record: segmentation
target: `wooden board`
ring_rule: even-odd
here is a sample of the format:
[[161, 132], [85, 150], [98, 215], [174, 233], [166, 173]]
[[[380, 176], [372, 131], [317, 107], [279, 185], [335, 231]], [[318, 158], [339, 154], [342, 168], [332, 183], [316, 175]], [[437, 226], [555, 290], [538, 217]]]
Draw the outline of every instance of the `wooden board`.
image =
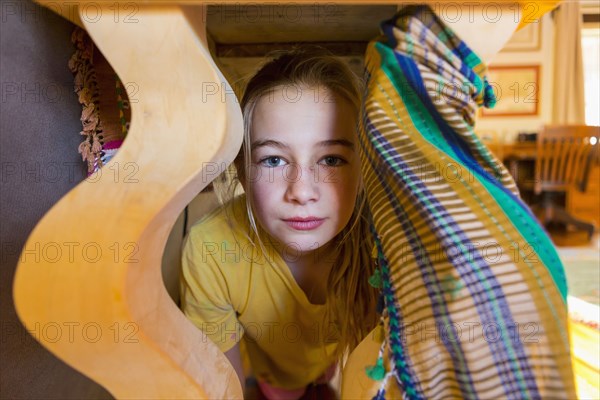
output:
[[118, 23], [111, 15], [110, 4], [101, 7], [104, 17], [89, 24], [82, 18], [88, 32], [124, 82], [135, 82], [138, 90], [131, 105], [132, 119], [128, 137], [115, 157], [97, 173], [88, 178], [63, 197], [42, 219], [29, 237], [15, 275], [14, 288], [15, 307], [21, 320], [30, 332], [42, 332], [35, 338], [58, 357], [103, 386], [117, 398], [241, 398], [241, 386], [227, 359], [177, 308], [166, 292], [161, 276], [161, 257], [168, 234], [181, 210], [212, 179], [203, 174], [210, 168], [218, 169], [231, 162], [240, 148], [242, 136], [242, 118], [238, 103], [205, 93], [207, 81], [225, 90], [229, 87], [208, 53], [203, 21], [204, 8], [160, 7], [141, 7], [135, 24]]

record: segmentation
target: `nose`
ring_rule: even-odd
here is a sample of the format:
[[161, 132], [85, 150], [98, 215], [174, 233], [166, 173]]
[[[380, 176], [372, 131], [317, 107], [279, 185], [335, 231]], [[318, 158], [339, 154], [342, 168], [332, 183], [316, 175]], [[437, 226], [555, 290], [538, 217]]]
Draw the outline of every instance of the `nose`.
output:
[[290, 164], [286, 169], [284, 178], [287, 186], [285, 194], [287, 201], [299, 204], [306, 204], [318, 200], [319, 194], [318, 182], [313, 179], [312, 167], [304, 168], [297, 164]]

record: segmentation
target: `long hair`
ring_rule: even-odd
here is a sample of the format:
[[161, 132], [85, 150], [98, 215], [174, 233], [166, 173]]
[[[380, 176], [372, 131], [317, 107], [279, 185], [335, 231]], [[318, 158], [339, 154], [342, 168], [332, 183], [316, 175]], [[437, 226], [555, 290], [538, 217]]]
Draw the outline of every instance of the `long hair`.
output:
[[[215, 188], [220, 191], [220, 200], [224, 203], [229, 203], [234, 196], [239, 183], [245, 180], [246, 200], [246, 210], [251, 228], [258, 243], [252, 243], [259, 247], [267, 254], [259, 235], [260, 229], [257, 225], [249, 193], [252, 189], [251, 178], [245, 173], [251, 169], [250, 139], [253, 114], [256, 105], [261, 98], [270, 94], [275, 89], [289, 86], [314, 88], [323, 87], [349, 101], [358, 118], [361, 106], [361, 82], [345, 63], [324, 49], [311, 46], [270, 54], [275, 57], [266, 63], [248, 82], [241, 101], [244, 124], [244, 137], [242, 147], [233, 164], [234, 171], [229, 171]], [[371, 256], [373, 245], [369, 228], [370, 217], [362, 184], [353, 213], [348, 223], [335, 238], [337, 256], [328, 278], [327, 287], [326, 320], [335, 322], [339, 331], [338, 357], [342, 357], [346, 350], [352, 351], [376, 324], [378, 319], [376, 311], [377, 293], [368, 283], [368, 279], [373, 273], [375, 268], [374, 261]]]

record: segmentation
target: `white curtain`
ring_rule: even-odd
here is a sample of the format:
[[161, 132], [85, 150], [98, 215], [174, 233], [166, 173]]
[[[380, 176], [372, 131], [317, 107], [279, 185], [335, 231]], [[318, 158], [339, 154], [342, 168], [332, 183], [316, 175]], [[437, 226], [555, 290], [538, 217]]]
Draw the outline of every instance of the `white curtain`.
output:
[[585, 124], [585, 112], [583, 68], [581, 41], [582, 18], [579, 1], [568, 0], [561, 3], [560, 7], [554, 13], [555, 31], [554, 64], [554, 87], [552, 124]]

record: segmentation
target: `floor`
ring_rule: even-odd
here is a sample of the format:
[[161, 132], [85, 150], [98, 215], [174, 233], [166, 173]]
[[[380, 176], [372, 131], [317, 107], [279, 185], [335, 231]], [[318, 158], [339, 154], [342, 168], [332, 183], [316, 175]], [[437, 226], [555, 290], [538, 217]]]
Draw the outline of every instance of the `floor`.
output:
[[600, 236], [597, 232], [590, 242], [586, 237], [577, 234], [561, 232], [550, 232], [557, 246], [558, 251], [565, 268], [569, 292], [568, 303], [569, 310], [572, 364], [579, 399], [599, 399], [600, 395], [598, 376], [600, 368], [600, 362], [599, 333], [598, 329], [600, 320]]
[[585, 233], [562, 233], [550, 232], [555, 243], [557, 243], [557, 249], [565, 268], [566, 276], [570, 295], [600, 307], [600, 236], [597, 232], [589, 242], [585, 236]]

